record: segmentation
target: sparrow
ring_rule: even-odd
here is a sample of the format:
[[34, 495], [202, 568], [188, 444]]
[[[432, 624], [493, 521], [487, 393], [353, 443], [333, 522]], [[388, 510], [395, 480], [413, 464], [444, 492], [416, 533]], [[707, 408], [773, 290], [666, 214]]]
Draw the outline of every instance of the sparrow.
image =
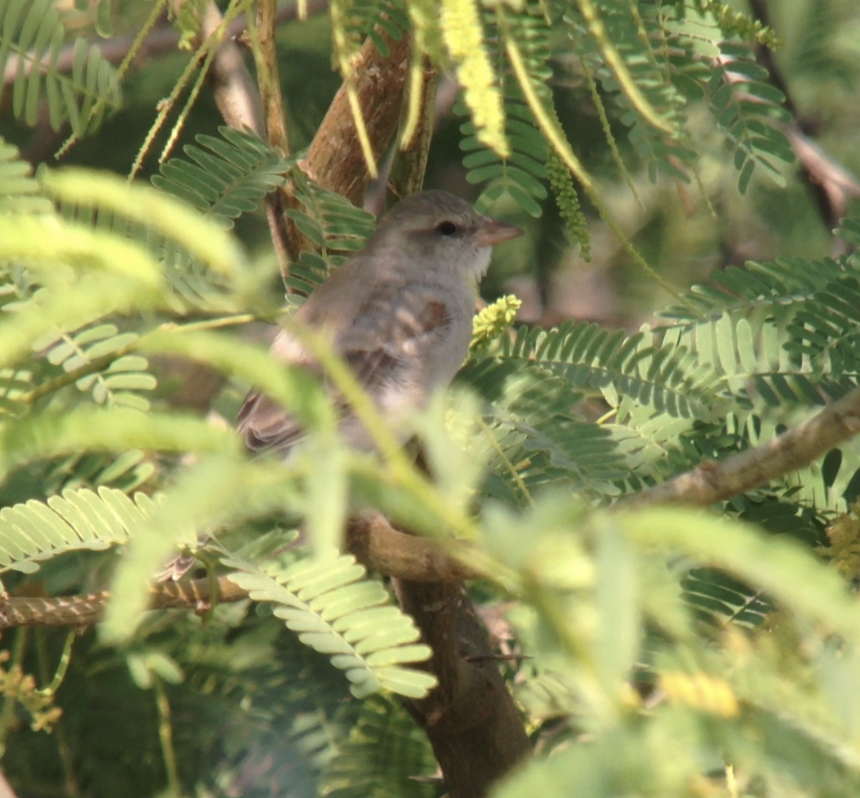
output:
[[[468, 354], [478, 282], [489, 267], [492, 247], [523, 234], [519, 227], [480, 215], [470, 203], [444, 191], [432, 190], [413, 194], [400, 201], [383, 219], [363, 250], [353, 255], [308, 297], [291, 322], [327, 334], [336, 353], [344, 360], [384, 418], [389, 419], [396, 434], [398, 422], [425, 405], [433, 392], [448, 386]], [[260, 392], [252, 389], [238, 413], [237, 428], [250, 452], [272, 451], [286, 458], [304, 435], [294, 416]], [[322, 373], [312, 357], [288, 329], [280, 330], [271, 348], [276, 359]], [[369, 435], [348, 407], [339, 402], [338, 434], [347, 445], [362, 452], [374, 449]]]
[[[480, 215], [468, 202], [444, 191], [425, 191], [405, 197], [384, 218], [363, 249], [349, 258], [323, 283], [315, 289], [292, 318], [292, 324], [327, 334], [337, 354], [343, 359], [403, 444], [410, 435], [398, 431], [397, 423], [425, 405], [434, 391], [448, 386], [468, 354], [478, 282], [489, 267], [492, 246], [522, 235], [521, 228]], [[292, 414], [257, 390], [250, 391], [238, 414], [237, 429], [251, 453], [274, 452], [286, 460], [305, 434]], [[279, 330], [271, 349], [279, 361], [303, 367], [323, 378], [321, 367], [288, 329]], [[338, 434], [347, 445], [359, 451], [373, 451], [370, 436], [346, 404], [335, 396], [331, 397], [338, 405]], [[159, 581], [178, 580], [194, 565], [194, 555], [182, 554], [170, 561], [157, 577]]]

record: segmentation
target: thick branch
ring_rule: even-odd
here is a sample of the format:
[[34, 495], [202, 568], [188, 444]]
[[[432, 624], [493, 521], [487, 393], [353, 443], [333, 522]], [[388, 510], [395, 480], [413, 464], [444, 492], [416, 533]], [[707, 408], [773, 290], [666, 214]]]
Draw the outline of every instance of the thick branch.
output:
[[[411, 615], [433, 653], [424, 667], [437, 677], [438, 685], [425, 699], [411, 701], [409, 708], [417, 723], [424, 729], [443, 774], [447, 793], [452, 798], [484, 798], [494, 785], [530, 754], [531, 748], [520, 714], [501, 674], [485, 629], [475, 610], [464, 582], [397, 580], [393, 584], [403, 610]], [[419, 454], [419, 466], [424, 464]]]
[[[459, 87], [453, 79], [444, 75], [434, 75], [429, 72], [430, 67], [425, 63], [422, 103], [426, 103], [429, 97], [433, 95], [433, 105], [429, 109], [425, 104], [420, 115], [424, 130], [416, 130], [416, 137], [407, 149], [414, 152], [416, 147], [423, 146], [424, 137], [431, 138], [441, 121], [449, 116], [453, 107]], [[364, 209], [377, 216], [383, 214], [390, 203], [388, 199], [389, 188], [392, 196], [398, 198], [423, 187], [424, 175], [426, 171], [426, 161], [422, 166], [420, 187], [409, 191], [409, 182], [398, 177], [392, 178], [394, 162], [401, 151], [395, 149], [384, 161], [378, 177], [370, 186], [365, 196]], [[417, 174], [417, 170], [397, 166], [407, 174]], [[436, 85], [433, 89], [427, 85], [430, 81]], [[428, 128], [427, 121], [432, 122], [432, 127]]]
[[784, 433], [768, 443], [732, 456], [718, 462], [706, 461], [693, 470], [618, 502], [613, 508], [626, 510], [643, 506], [665, 503], [705, 506], [746, 492], [781, 476], [806, 466], [860, 431], [860, 389], [856, 389], [830, 405], [808, 421]]
[[412, 616], [421, 630], [423, 639], [433, 650], [433, 657], [425, 666], [439, 679], [439, 684], [426, 699], [411, 702], [412, 714], [428, 736], [443, 774], [448, 795], [452, 798], [481, 798], [489, 793], [490, 787], [530, 754], [531, 748], [519, 713], [499, 670], [484, 629], [463, 583], [419, 583], [403, 581], [395, 584], [402, 608]]
[[[383, 57], [370, 39], [366, 41], [354, 66], [354, 85], [363, 114], [373, 153], [377, 161], [390, 143], [397, 128], [407, 70], [408, 54], [408, 39], [404, 35], [398, 42], [383, 31], [379, 31], [390, 50], [389, 57]], [[323, 122], [310, 146], [304, 167], [311, 178], [327, 188], [346, 197], [355, 205], [361, 206], [369, 179], [349, 104], [346, 85], [342, 85], [335, 97]]]
[[347, 533], [347, 548], [367, 569], [395, 577], [420, 582], [436, 581], [453, 582], [479, 576], [453, 558], [448, 556], [432, 541], [400, 532], [391, 525], [383, 515], [377, 512], [365, 512], [351, 519]]
[[[407, 36], [396, 42], [384, 29], [376, 32], [385, 40], [390, 53], [388, 58], [383, 57], [370, 39], [365, 42], [354, 66], [354, 87], [362, 110], [371, 148], [377, 162], [396, 132], [406, 75], [408, 52]], [[360, 208], [369, 183], [366, 165], [358, 139], [346, 88], [344, 83], [337, 93], [309, 148], [307, 158], [299, 164], [309, 176], [323, 187], [340, 194]], [[290, 256], [295, 262], [300, 252], [317, 250], [316, 245], [302, 234], [294, 223], [286, 222], [291, 244]], [[280, 198], [284, 208], [295, 208], [297, 203], [296, 199], [288, 194]]]

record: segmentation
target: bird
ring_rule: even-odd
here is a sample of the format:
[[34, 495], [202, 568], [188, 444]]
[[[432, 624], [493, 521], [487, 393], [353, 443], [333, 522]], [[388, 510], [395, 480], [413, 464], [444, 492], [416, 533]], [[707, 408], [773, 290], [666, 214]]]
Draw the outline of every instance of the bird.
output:
[[[336, 353], [345, 361], [382, 416], [394, 425], [425, 405], [433, 393], [448, 386], [468, 354], [478, 282], [488, 270], [493, 246], [523, 234], [518, 226], [488, 218], [463, 199], [438, 189], [409, 194], [390, 210], [362, 250], [354, 254], [313, 291], [290, 322], [327, 335]], [[304, 436], [300, 425], [289, 412], [260, 392], [252, 389], [238, 412], [237, 429], [251, 453], [274, 452], [287, 458]], [[271, 351], [276, 359], [321, 374], [318, 364], [287, 327], [276, 335]], [[338, 404], [338, 433], [345, 444], [358, 451], [373, 451], [371, 437], [347, 406]]]
[[[514, 225], [492, 219], [478, 212], [469, 202], [443, 191], [429, 190], [408, 195], [390, 210], [362, 250], [354, 254], [317, 287], [275, 338], [270, 351], [278, 361], [304, 368], [323, 379], [322, 369], [290, 329], [297, 325], [327, 335], [336, 353], [345, 361], [382, 416], [391, 423], [401, 443], [406, 444], [409, 434], [398, 428], [398, 422], [424, 407], [433, 393], [448, 386], [468, 354], [478, 284], [489, 266], [493, 246], [521, 235], [523, 231]], [[289, 460], [305, 435], [295, 416], [261, 392], [252, 388], [238, 412], [236, 427], [250, 453], [258, 455], [270, 452]], [[338, 411], [338, 434], [346, 445], [358, 451], [373, 452], [371, 437], [345, 402], [333, 395]], [[179, 580], [195, 563], [194, 554], [180, 554], [167, 563], [157, 577], [158, 581]]]

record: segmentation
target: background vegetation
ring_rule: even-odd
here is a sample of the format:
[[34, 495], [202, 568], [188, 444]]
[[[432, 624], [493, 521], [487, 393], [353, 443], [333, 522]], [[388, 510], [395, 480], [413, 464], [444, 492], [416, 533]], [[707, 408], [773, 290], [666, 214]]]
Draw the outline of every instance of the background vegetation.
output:
[[[0, 708], [3, 790], [21, 796], [276, 795], [855, 796], [860, 782], [860, 612], [856, 603], [860, 395], [858, 211], [860, 12], [852, 0], [794, 0], [733, 7], [713, 2], [382, 0], [297, 3], [0, 0], [0, 497], [1, 628]], [[452, 391], [414, 420], [427, 468], [416, 468], [339, 363], [322, 347], [317, 356], [376, 436], [379, 458], [342, 450], [321, 389], [269, 360], [263, 326], [301, 299], [371, 233], [374, 214], [420, 186], [448, 188], [528, 233], [499, 252], [484, 288], [472, 352]], [[261, 387], [309, 427], [308, 455], [290, 464], [246, 459], [229, 428], [248, 386]], [[150, 583], [171, 552], [207, 533], [201, 569], [177, 582]]]

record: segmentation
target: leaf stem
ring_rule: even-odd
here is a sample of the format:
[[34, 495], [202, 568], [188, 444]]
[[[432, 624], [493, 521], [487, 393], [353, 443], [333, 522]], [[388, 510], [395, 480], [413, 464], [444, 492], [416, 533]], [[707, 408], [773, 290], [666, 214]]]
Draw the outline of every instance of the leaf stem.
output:
[[20, 404], [31, 405], [38, 400], [74, 383], [80, 379], [103, 370], [120, 357], [138, 351], [152, 335], [165, 332], [174, 333], [187, 333], [249, 323], [256, 318], [251, 314], [238, 314], [230, 316], [178, 325], [174, 323], [164, 323], [155, 330], [142, 336], [133, 342], [106, 355], [96, 358], [80, 367], [45, 382], [32, 390], [17, 397], [15, 401]]
[[629, 72], [625, 63], [607, 34], [605, 26], [591, 0], [577, 0], [581, 12], [589, 27], [589, 31], [599, 45], [607, 64], [610, 66], [616, 79], [630, 102], [646, 121], [657, 129], [669, 134], [675, 134], [673, 126], [660, 117], [657, 111], [645, 97]]
[[179, 779], [177, 763], [173, 742], [170, 706], [163, 684], [162, 680], [158, 674], [154, 674], [154, 687], [156, 699], [156, 705], [159, 718], [158, 731], [170, 792], [174, 798], [181, 798], [182, 794], [181, 784]]
[[54, 675], [51, 681], [46, 687], [36, 691], [39, 695], [47, 697], [53, 696], [62, 683], [71, 660], [71, 652], [73, 643], [77, 633], [71, 630], [67, 635], [58, 665]]

